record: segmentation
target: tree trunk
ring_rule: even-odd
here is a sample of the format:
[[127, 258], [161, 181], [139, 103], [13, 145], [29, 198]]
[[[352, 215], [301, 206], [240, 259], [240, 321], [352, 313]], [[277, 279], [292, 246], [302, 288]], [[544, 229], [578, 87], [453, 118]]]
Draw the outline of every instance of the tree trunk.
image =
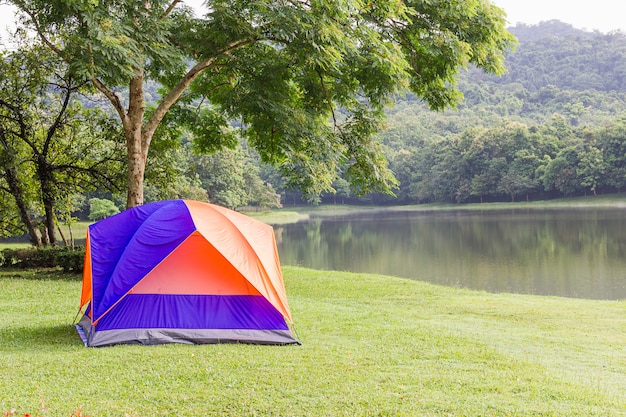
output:
[[58, 221], [55, 221], [57, 230], [63, 242], [65, 247], [68, 247], [69, 245], [69, 244]]
[[143, 99], [143, 72], [138, 72], [137, 76], [131, 80], [129, 87], [129, 104], [127, 116], [127, 123], [125, 127], [128, 161], [127, 165], [128, 181], [127, 208], [138, 206], [143, 204], [144, 196], [143, 183], [146, 165], [148, 148], [146, 145], [146, 139], [143, 134], [143, 120], [145, 112], [145, 103]]
[[46, 246], [50, 244], [48, 232], [47, 233], [46, 227], [44, 223], [38, 223], [38, 227], [41, 235], [41, 245]]
[[54, 209], [53, 202], [49, 201], [44, 201], [45, 219], [44, 218], [46, 232], [48, 235], [47, 242], [51, 245], [57, 245], [56, 236], [56, 226], [54, 220]]
[[37, 174], [41, 186], [42, 200], [45, 215], [44, 222], [46, 236], [44, 236], [44, 240], [47, 244], [56, 245], [55, 223], [54, 220], [55, 216], [54, 212], [55, 196], [53, 189], [54, 180], [51, 168], [48, 164], [43, 155], [40, 155], [37, 161]]
[[144, 193], [143, 188], [143, 181], [145, 172], [146, 160], [141, 149], [141, 132], [140, 130], [126, 139], [127, 143], [128, 158], [127, 165], [128, 182], [127, 201], [127, 208], [138, 206], [143, 204], [143, 197]]
[[37, 232], [36, 225], [29, 216], [25, 199], [25, 193], [17, 173], [16, 166], [16, 162], [14, 156], [14, 151], [7, 140], [6, 133], [1, 124], [0, 126], [0, 143], [5, 151], [4, 171], [9, 190], [18, 208], [20, 219], [26, 228], [30, 238], [31, 243], [35, 246], [41, 246], [42, 242]]
[[41, 246], [42, 242], [37, 232], [35, 224], [31, 219], [28, 213], [24, 199], [24, 193], [20, 184], [16, 173], [13, 168], [4, 169], [10, 191], [18, 208], [20, 219], [26, 227], [29, 235], [31, 243], [35, 246]]

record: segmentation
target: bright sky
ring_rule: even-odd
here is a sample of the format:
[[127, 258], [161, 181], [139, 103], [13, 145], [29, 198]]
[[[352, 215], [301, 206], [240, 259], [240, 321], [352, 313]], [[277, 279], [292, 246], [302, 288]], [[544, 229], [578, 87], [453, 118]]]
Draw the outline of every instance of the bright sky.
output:
[[[14, 26], [15, 17], [14, 12], [14, 7], [6, 5], [0, 3], [0, 50], [3, 46], [8, 47], [7, 43], [10, 39], [9, 32]], [[206, 6], [204, 6], [205, 0], [184, 0], [183, 2], [194, 8], [200, 15], [206, 10]]]
[[556, 19], [580, 29], [591, 30], [598, 30], [605, 33], [619, 29], [626, 33], [625, 5], [624, 0], [491, 0], [495, 4], [507, 13], [507, 20], [511, 26], [517, 23], [536, 24], [540, 22]]
[[[620, 30], [626, 32], [626, 20], [624, 11], [624, 0], [500, 0], [492, 0], [492, 2], [503, 9], [507, 14], [509, 24], [513, 25], [517, 23], [535, 24], [544, 21], [555, 19], [568, 23], [579, 29], [607, 31]], [[11, 8], [0, 5], [0, 41], [9, 39], [5, 28], [13, 24], [14, 16]], [[199, 8], [204, 0], [186, 0], [185, 2], [195, 8]]]

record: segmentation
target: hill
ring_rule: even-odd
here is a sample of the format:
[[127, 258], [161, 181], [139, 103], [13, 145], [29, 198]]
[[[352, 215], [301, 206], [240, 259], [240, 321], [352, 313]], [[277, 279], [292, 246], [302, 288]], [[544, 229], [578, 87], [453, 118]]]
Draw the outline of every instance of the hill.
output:
[[456, 108], [437, 113], [431, 111], [414, 96], [408, 95], [400, 99], [388, 113], [388, 129], [381, 134], [388, 158], [401, 183], [395, 199], [382, 196], [369, 197], [367, 201], [403, 203], [442, 202], [473, 202], [502, 200], [555, 198], [565, 196], [617, 192], [626, 185], [626, 161], [623, 156], [626, 127], [626, 34], [619, 32], [607, 34], [580, 30], [559, 21], [550, 21], [531, 26], [519, 25], [509, 28], [519, 39], [519, 46], [506, 56], [507, 73], [500, 77], [469, 68], [459, 76], [458, 85], [465, 98]]
[[[497, 124], [501, 118], [541, 122], [549, 120], [557, 113], [571, 120], [571, 125], [601, 123], [626, 111], [626, 34], [619, 32], [605, 34], [598, 32], [587, 32], [558, 21], [550, 21], [534, 25], [518, 25], [508, 29], [518, 38], [519, 46], [507, 54], [506, 61], [507, 72], [501, 77], [484, 73], [475, 68], [470, 68], [460, 75], [459, 84], [465, 98], [456, 111], [450, 110], [443, 113], [455, 119], [464, 116], [480, 120], [487, 125]], [[401, 109], [409, 103], [415, 112], [431, 113], [423, 106], [416, 105], [415, 97], [410, 95], [402, 99], [396, 107]], [[393, 109], [389, 114], [393, 120], [394, 114]]]

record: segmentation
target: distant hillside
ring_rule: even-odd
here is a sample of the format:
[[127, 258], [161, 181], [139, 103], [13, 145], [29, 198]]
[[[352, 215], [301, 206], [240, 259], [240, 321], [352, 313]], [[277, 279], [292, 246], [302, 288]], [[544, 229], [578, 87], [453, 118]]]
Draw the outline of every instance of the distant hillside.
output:
[[559, 21], [550, 21], [531, 26], [519, 25], [508, 29], [519, 39], [519, 46], [506, 56], [507, 73], [500, 78], [471, 68], [459, 75], [458, 86], [465, 98], [457, 107], [441, 112], [430, 111], [416, 96], [410, 94], [398, 101], [388, 112], [388, 127], [381, 136], [390, 165], [400, 181], [396, 200], [374, 195], [373, 200], [381, 203], [472, 202], [554, 198], [565, 196], [619, 192], [626, 189], [626, 34], [621, 32], [607, 34], [580, 30]]
[[556, 20], [548, 20], [535, 25], [519, 24], [507, 29], [516, 36], [521, 43], [534, 42], [546, 37], [554, 37], [561, 38], [574, 35], [588, 35], [590, 32], [574, 28], [572, 25]]
[[520, 25], [510, 28], [510, 31], [518, 37], [520, 43], [516, 51], [510, 53], [505, 61], [509, 72], [501, 78], [492, 77], [492, 81], [500, 84], [519, 83], [532, 92], [548, 86], [579, 91], [590, 89], [607, 92], [626, 92], [626, 34], [619, 32], [608, 34], [578, 30], [567, 24], [557, 21], [550, 21], [531, 26]]
[[471, 68], [459, 76], [459, 87], [466, 97], [457, 110], [448, 110], [442, 114], [431, 112], [412, 95], [408, 95], [389, 111], [391, 126], [413, 119], [423, 118], [419, 128], [437, 136], [457, 133], [468, 127], [479, 125], [491, 126], [499, 124], [504, 119], [529, 123], [534, 122], [543, 123], [552, 119], [556, 114], [564, 117], [573, 126], [601, 124], [626, 112], [626, 34], [619, 32], [608, 34], [580, 30], [559, 21], [551, 21], [533, 25], [518, 25], [508, 29], [519, 38], [519, 46], [506, 56], [507, 73], [499, 77]]

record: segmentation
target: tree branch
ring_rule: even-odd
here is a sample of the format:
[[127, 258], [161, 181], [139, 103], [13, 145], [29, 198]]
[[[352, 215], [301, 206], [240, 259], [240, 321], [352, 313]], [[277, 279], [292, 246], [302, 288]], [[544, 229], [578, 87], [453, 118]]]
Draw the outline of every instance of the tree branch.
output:
[[56, 54], [65, 62], [70, 62], [64, 55], [64, 51], [50, 41], [44, 34], [40, 26], [35, 18], [35, 14], [27, 8], [25, 4], [21, 1], [14, 1], [14, 5], [15, 5], [23, 12], [28, 15], [34, 27], [37, 34], [44, 43]]
[[320, 80], [320, 84], [324, 93], [328, 106], [332, 116], [333, 122], [333, 128], [341, 132], [343, 131], [340, 125], [337, 120], [332, 98], [329, 95], [322, 73], [319, 68], [315, 70], [318, 74]]
[[64, 86], [65, 90], [65, 95], [61, 106], [54, 121], [47, 131], [47, 135], [42, 152], [42, 154], [47, 155], [49, 148], [51, 142], [57, 130], [62, 124], [62, 120], [66, 113], [70, 100], [72, 92], [71, 81], [71, 77], [70, 75], [69, 85]]
[[[77, 166], [72, 164], [52, 165], [50, 167], [53, 171], [69, 172], [73, 174], [80, 173], [85, 174], [88, 178], [87, 182], [93, 186], [104, 185], [113, 190], [120, 191], [120, 189], [116, 183], [115, 178], [106, 174], [107, 173], [97, 169], [97, 166], [109, 161], [103, 160], [91, 166], [85, 167]], [[72, 178], [76, 178], [75, 174], [74, 176], [69, 176]]]
[[115, 93], [102, 83], [99, 79], [94, 76], [91, 81], [98, 90], [103, 93], [112, 104], [119, 116], [125, 129], [126, 129], [128, 121], [127, 120], [127, 115], [123, 106], [119, 98]]
[[37, 148], [33, 142], [29, 139], [27, 123], [26, 123], [22, 109], [7, 102], [1, 99], [0, 100], [0, 105], [5, 107], [14, 114], [14, 118], [8, 118], [17, 124], [19, 128], [19, 132], [15, 132], [13, 133], [29, 146], [37, 154]]
[[[0, 106], [4, 106], [5, 107], [13, 113], [18, 114], [19, 112], [17, 107], [8, 102], [1, 98], [0, 99]], [[17, 119], [9, 118], [11, 120], [15, 120]]]
[[178, 3], [179, 3], [183, 0], [174, 0], [169, 6], [164, 13], [160, 16], [160, 20], [161, 20], [167, 17], [171, 13]]
[[146, 154], [153, 134], [156, 129], [169, 110], [178, 100], [184, 92], [198, 75], [208, 68], [212, 67], [217, 57], [227, 54], [232, 51], [247, 45], [255, 41], [254, 39], [245, 39], [232, 42], [213, 56], [203, 61], [198, 63], [189, 70], [178, 84], [172, 88], [168, 94], [163, 98], [146, 124], [144, 131], [144, 142], [141, 146]]

